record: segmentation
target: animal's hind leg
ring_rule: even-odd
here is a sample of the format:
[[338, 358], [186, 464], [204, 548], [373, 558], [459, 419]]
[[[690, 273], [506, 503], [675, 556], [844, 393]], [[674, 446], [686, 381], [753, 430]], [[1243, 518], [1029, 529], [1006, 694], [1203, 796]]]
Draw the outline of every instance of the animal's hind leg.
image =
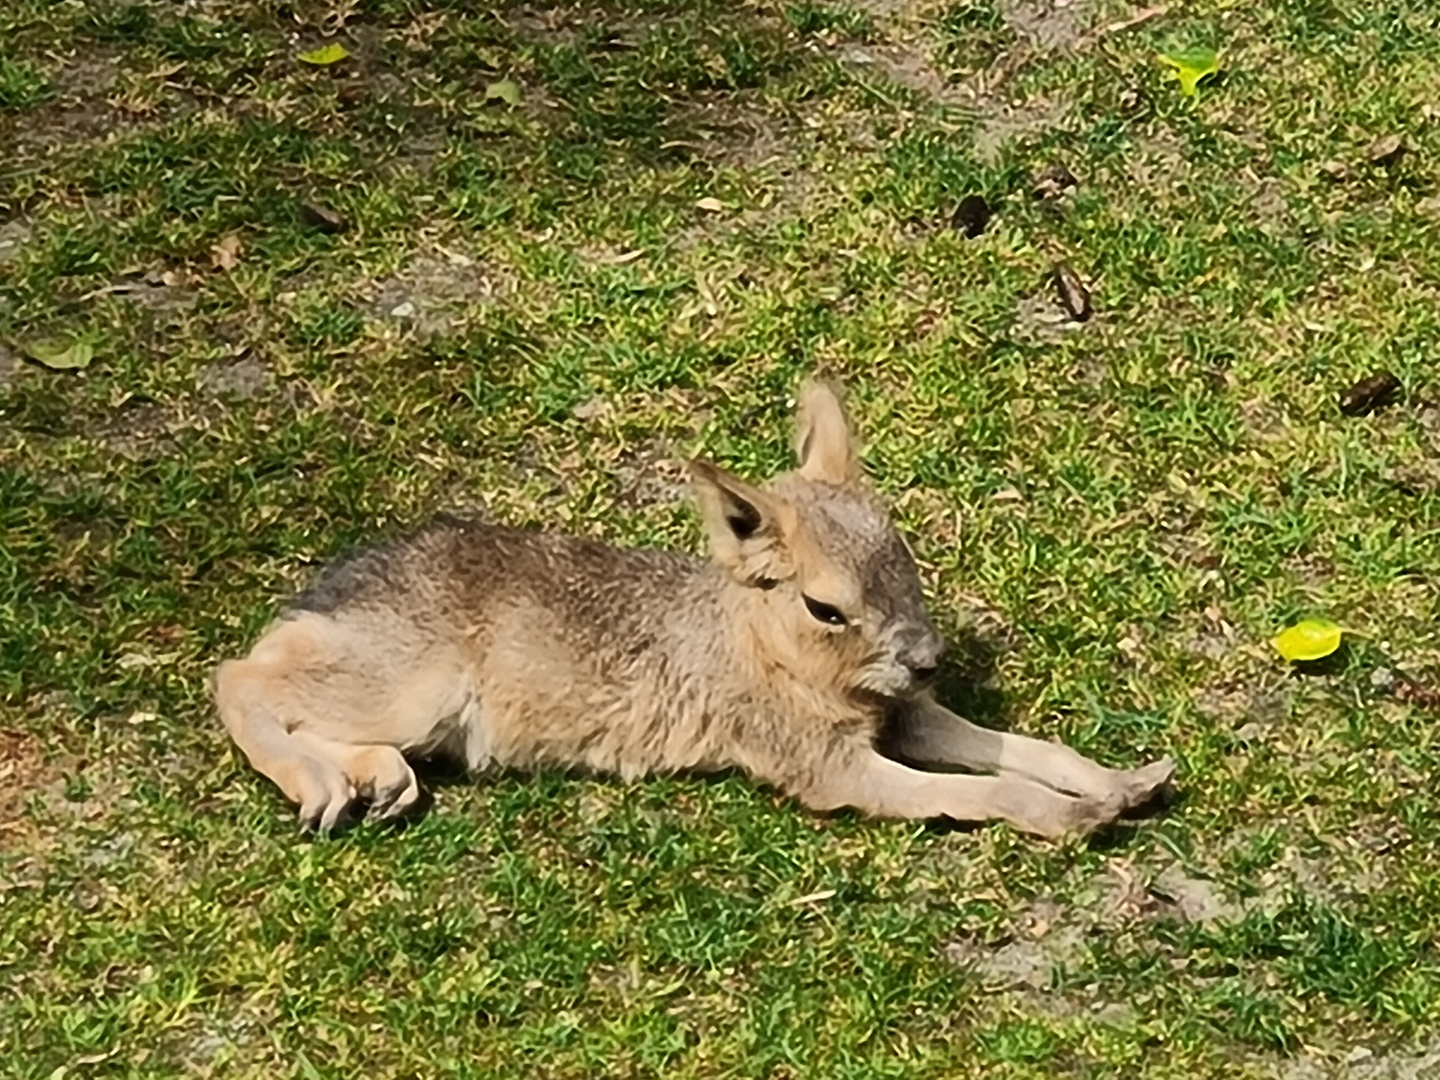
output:
[[215, 699], [223, 724], [252, 767], [273, 781], [291, 802], [298, 804], [302, 828], [326, 830], [332, 829], [357, 794], [344, 772], [325, 754], [316, 754], [291, 734], [285, 679], [272, 666], [249, 659], [224, 662], [217, 670], [212, 684]]
[[254, 767], [276, 782], [291, 800], [300, 804], [302, 825], [324, 829], [332, 828], [360, 795], [368, 799], [371, 817], [389, 817], [409, 809], [419, 799], [418, 783], [401, 750], [433, 747], [443, 741], [447, 720], [459, 714], [470, 694], [463, 660], [444, 639], [398, 619], [330, 618], [306, 614], [279, 623], [259, 641], [247, 659], [222, 664], [215, 677], [216, 701], [227, 728]]

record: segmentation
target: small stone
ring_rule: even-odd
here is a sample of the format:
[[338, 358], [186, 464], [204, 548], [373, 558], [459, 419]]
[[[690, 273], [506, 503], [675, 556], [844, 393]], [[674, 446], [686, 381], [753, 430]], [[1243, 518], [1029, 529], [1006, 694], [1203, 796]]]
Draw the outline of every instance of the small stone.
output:
[[1367, 1060], [1374, 1056], [1373, 1051], [1367, 1047], [1362, 1045], [1354, 1048], [1346, 1055], [1345, 1062], [1348, 1065], [1354, 1065]]
[[594, 419], [604, 412], [606, 404], [603, 397], [596, 396], [576, 406], [572, 411], [572, 415], [577, 419], [587, 421]]
[[1380, 138], [1371, 143], [1366, 149], [1365, 156], [1370, 163], [1378, 165], [1389, 165], [1398, 160], [1407, 150], [1402, 135], [1392, 134]]
[[1330, 180], [1338, 183], [1349, 179], [1351, 175], [1351, 168], [1343, 162], [1334, 159], [1323, 162], [1319, 167], [1320, 172]]
[[1383, 693], [1393, 690], [1398, 680], [1394, 671], [1386, 667], [1378, 667], [1371, 672], [1369, 681], [1372, 688]]
[[408, 319], [415, 315], [416, 309], [413, 302], [407, 300], [398, 304], [390, 310], [390, 314], [395, 318]]
[[1263, 725], [1253, 721], [1245, 724], [1235, 731], [1235, 738], [1240, 742], [1249, 744], [1259, 742], [1264, 733]]

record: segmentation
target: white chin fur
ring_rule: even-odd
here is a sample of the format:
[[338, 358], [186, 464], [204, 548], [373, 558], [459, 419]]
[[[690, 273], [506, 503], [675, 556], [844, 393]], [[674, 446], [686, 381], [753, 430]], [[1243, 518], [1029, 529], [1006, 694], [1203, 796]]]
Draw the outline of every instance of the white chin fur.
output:
[[886, 696], [898, 696], [914, 690], [914, 680], [909, 670], [897, 663], [873, 663], [862, 670], [856, 684], [859, 689]]

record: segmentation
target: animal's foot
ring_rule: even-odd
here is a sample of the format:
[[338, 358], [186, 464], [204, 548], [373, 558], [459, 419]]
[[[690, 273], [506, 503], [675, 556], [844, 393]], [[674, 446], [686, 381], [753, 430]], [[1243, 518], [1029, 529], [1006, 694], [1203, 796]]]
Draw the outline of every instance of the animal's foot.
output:
[[1121, 775], [1120, 795], [1124, 810], [1136, 809], [1144, 806], [1170, 790], [1177, 765], [1171, 758], [1167, 757]]
[[299, 820], [302, 831], [331, 832], [342, 819], [357, 797], [356, 789], [339, 770], [314, 761], [306, 763], [301, 781], [302, 794], [300, 800]]

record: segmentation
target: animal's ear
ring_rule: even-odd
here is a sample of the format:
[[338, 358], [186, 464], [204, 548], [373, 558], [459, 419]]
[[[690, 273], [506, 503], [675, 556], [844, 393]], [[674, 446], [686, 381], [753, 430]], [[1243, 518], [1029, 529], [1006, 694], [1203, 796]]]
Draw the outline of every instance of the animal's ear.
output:
[[786, 540], [794, 533], [796, 516], [793, 506], [783, 499], [763, 491], [706, 461], [693, 460], [688, 465], [697, 502], [710, 538], [711, 549], [717, 561], [746, 585], [755, 585], [787, 579], [795, 573]]
[[795, 438], [795, 446], [800, 465], [800, 474], [809, 480], [842, 486], [858, 477], [857, 449], [838, 390], [828, 382], [809, 379], [800, 391]]

